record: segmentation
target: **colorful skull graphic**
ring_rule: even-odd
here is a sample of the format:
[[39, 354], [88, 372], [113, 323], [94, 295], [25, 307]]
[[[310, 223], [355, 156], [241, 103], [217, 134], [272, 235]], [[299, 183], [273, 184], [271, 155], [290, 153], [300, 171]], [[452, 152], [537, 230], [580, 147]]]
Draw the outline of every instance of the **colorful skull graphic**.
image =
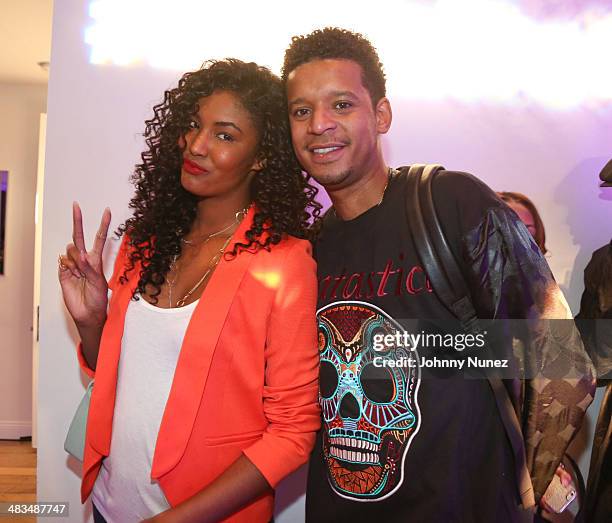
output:
[[[331, 486], [340, 496], [361, 501], [377, 501], [392, 495], [402, 484], [404, 475], [403, 462], [411, 442], [418, 430], [420, 418], [417, 396], [420, 379], [417, 353], [396, 345], [375, 351], [374, 336], [393, 334], [404, 330], [393, 319], [371, 304], [353, 301], [329, 304], [318, 311], [320, 370], [320, 396], [324, 425], [323, 450]], [[413, 366], [381, 366], [383, 360], [394, 362], [412, 360]]]

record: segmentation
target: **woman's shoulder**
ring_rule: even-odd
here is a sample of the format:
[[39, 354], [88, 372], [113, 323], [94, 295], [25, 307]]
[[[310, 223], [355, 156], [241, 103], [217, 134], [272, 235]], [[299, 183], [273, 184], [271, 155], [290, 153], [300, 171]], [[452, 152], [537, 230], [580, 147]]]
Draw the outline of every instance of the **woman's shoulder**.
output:
[[278, 267], [286, 267], [294, 265], [307, 266], [314, 264], [314, 260], [312, 256], [312, 246], [310, 241], [285, 234], [282, 238], [279, 243], [269, 246], [269, 248], [260, 248], [258, 251], [254, 261], [267, 264], [273, 264]]
[[287, 234], [285, 234], [281, 240], [278, 245], [288, 250], [306, 251], [310, 253], [312, 250], [312, 243], [308, 240]]
[[282, 240], [274, 247], [280, 247], [279, 251], [285, 253], [285, 256], [292, 258], [312, 258], [312, 245], [310, 241], [290, 235], [284, 235]]

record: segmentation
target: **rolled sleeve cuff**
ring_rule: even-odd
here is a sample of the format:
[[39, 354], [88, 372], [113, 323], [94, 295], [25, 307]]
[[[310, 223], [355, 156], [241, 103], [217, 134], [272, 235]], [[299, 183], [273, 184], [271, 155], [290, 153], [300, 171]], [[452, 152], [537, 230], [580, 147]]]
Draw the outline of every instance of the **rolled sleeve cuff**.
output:
[[272, 488], [276, 488], [280, 481], [307, 461], [315, 442], [315, 432], [300, 434], [298, 449], [294, 438], [288, 439], [265, 433], [261, 439], [249, 447], [243, 450], [244, 455], [254, 464]]

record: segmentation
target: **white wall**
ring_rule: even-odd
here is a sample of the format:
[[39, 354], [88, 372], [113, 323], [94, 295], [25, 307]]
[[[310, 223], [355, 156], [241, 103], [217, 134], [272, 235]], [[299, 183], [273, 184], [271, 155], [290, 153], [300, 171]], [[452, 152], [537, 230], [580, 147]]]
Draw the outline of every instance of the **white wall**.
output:
[[67, 456], [63, 449], [66, 430], [83, 393], [85, 381], [77, 366], [74, 347], [76, 338], [74, 328], [66, 316], [57, 279], [57, 257], [71, 240], [71, 202], [78, 199], [83, 210], [86, 238], [92, 238], [105, 206], [109, 205], [114, 213], [113, 228], [125, 217], [130, 193], [128, 178], [142, 145], [136, 135], [141, 128], [151, 101], [167, 84], [149, 70], [132, 72], [119, 68], [100, 68], [88, 65], [87, 49], [83, 43], [83, 31], [87, 17], [87, 1], [72, 0], [64, 2], [55, 2], [54, 11], [47, 125], [43, 225], [38, 396], [38, 459], [37, 494], [39, 500], [62, 500], [70, 503], [70, 522], [76, 522], [90, 518], [91, 508], [84, 510], [80, 503], [80, 464]]
[[8, 199], [6, 223], [5, 266], [4, 275], [0, 275], [0, 438], [12, 439], [31, 435], [32, 412], [31, 408], [32, 396], [31, 388], [32, 372], [32, 297], [34, 238], [34, 198], [36, 185], [39, 125], [40, 114], [46, 110], [46, 86], [2, 83], [0, 89], [0, 170], [8, 170]]
[[533, 200], [543, 219], [547, 235], [548, 261], [574, 312], [578, 312], [580, 297], [583, 289], [582, 272], [593, 250], [610, 241], [612, 234], [612, 190], [600, 188], [598, 175], [601, 169], [612, 156], [612, 104], [583, 108], [552, 110], [535, 105], [521, 104], [514, 107], [482, 103], [437, 102], [419, 103], [397, 100], [394, 104], [394, 123], [388, 137], [387, 152], [393, 163], [412, 162], [437, 162], [450, 169], [471, 171], [497, 191], [517, 191], [528, 195]]
[[[56, 256], [70, 240], [71, 228], [70, 210], [72, 199], [81, 202], [87, 238], [92, 238], [105, 205], [113, 210], [113, 228], [127, 217], [127, 203], [132, 192], [127, 180], [143, 146], [139, 134], [154, 102], [159, 101], [163, 90], [174, 83], [179, 75], [142, 66], [127, 67], [91, 65], [88, 61], [89, 49], [83, 42], [84, 28], [90, 24], [85, 0], [55, 2], [48, 111], [41, 297], [41, 335], [40, 352], [38, 494], [40, 500], [63, 500], [71, 502], [71, 521], [80, 521], [78, 465], [65, 457], [62, 446], [67, 426], [85, 386], [74, 355], [75, 334], [64, 313], [56, 273]], [[447, 102], [413, 103], [394, 97], [393, 102], [395, 118], [393, 129], [383, 143], [391, 164], [437, 161], [451, 168], [473, 171], [497, 189], [518, 190], [532, 195], [547, 224], [552, 267], [567, 290], [575, 308], [581, 291], [580, 276], [591, 250], [610, 239], [612, 203], [601, 200], [596, 182], [597, 173], [611, 153], [612, 107], [551, 112], [532, 105], [516, 108], [475, 103], [465, 104]], [[282, 488], [280, 504], [286, 507], [296, 500], [295, 486], [300, 481], [294, 478]], [[283, 522], [302, 520], [299, 500], [276, 520]], [[237, 32], [230, 35], [233, 43], [242, 36], [245, 49], [250, 49], [251, 34]], [[206, 25], [202, 26], [202, 59], [206, 58]]]

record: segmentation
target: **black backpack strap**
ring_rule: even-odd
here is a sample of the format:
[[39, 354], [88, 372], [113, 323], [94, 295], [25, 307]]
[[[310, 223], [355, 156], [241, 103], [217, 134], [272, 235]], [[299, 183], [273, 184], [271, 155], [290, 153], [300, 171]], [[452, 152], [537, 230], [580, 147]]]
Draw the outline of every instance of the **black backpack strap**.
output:
[[443, 303], [460, 322], [464, 330], [469, 333], [478, 333], [477, 315], [472, 303], [465, 280], [451, 250], [436, 213], [433, 197], [432, 184], [433, 179], [438, 172], [445, 169], [441, 165], [433, 164], [416, 164], [410, 166], [408, 170], [408, 200], [407, 205], [408, 219], [421, 260], [436, 293]]
[[[425, 271], [438, 298], [460, 322], [465, 332], [472, 333], [480, 332], [478, 318], [466, 282], [447, 240], [436, 212], [432, 188], [433, 179], [438, 172], [445, 169], [439, 164], [414, 164], [409, 167], [401, 167], [402, 172], [407, 172], [407, 184], [406, 207], [409, 227], [412, 233], [416, 250]], [[525, 508], [535, 506], [535, 500], [531, 478], [527, 466], [522, 430], [510, 396], [502, 380], [497, 378], [488, 378], [497, 406], [514, 454], [517, 480], [522, 503]]]

